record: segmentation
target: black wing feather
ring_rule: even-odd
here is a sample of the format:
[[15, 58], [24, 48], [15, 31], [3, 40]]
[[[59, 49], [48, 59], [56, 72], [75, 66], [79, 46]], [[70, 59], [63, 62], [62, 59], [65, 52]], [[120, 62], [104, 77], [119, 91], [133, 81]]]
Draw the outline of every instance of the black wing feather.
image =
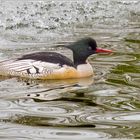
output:
[[52, 63], [57, 64], [59, 63], [61, 66], [66, 65], [70, 66], [74, 66], [74, 64], [71, 59], [70, 59], [65, 56], [55, 52], [38, 52], [34, 53], [21, 56], [23, 57], [17, 59], [17, 60], [21, 60], [30, 59], [40, 61], [48, 62]]

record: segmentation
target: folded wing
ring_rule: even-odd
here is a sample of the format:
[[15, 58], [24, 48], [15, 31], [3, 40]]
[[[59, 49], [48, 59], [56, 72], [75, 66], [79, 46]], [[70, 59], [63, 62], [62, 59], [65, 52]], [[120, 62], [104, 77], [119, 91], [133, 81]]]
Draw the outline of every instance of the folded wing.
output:
[[57, 70], [58, 70], [62, 67], [58, 64], [60, 63], [56, 64], [55, 64], [48, 62], [39, 61], [30, 59], [25, 59], [21, 60], [7, 60], [0, 62], [0, 74], [3, 75], [8, 75], [19, 76], [36, 78], [43, 76], [47, 76], [47, 75], [51, 74]]

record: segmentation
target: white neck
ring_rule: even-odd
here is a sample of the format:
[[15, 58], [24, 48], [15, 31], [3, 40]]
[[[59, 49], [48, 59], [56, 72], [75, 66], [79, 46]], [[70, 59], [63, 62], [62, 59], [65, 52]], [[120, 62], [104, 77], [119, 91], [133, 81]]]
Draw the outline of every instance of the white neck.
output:
[[93, 75], [93, 71], [92, 66], [88, 63], [86, 64], [81, 64], [77, 66], [77, 69], [79, 77], [87, 77]]

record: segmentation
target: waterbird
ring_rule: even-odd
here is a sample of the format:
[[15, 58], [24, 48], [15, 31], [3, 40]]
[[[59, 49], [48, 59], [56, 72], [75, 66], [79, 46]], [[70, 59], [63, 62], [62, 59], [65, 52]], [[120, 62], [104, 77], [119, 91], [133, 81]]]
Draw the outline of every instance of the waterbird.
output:
[[0, 75], [13, 76], [23, 77], [27, 78], [36, 79], [65, 79], [78, 78], [89, 77], [93, 75], [93, 70], [91, 65], [88, 61], [87, 59], [90, 55], [98, 53], [110, 53], [113, 51], [107, 49], [97, 48], [97, 44], [95, 40], [94, 39], [90, 37], [86, 37], [79, 40], [68, 45], [63, 46], [69, 49], [73, 52], [73, 60], [70, 59], [64, 55], [61, 54], [56, 52], [37, 52], [29, 54], [26, 54], [22, 56], [17, 58], [0, 61]]

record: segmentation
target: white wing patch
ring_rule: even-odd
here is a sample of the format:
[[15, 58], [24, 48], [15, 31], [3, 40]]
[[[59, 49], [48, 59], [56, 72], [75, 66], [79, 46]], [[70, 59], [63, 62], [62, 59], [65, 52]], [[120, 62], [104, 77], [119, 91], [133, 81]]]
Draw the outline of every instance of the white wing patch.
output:
[[30, 59], [25, 59], [27, 60], [13, 60], [1, 61], [0, 64], [0, 70], [2, 73], [6, 73], [10, 75], [24, 76], [28, 76], [27, 75], [35, 77], [36, 75], [37, 77], [40, 76], [47, 75], [52, 73], [56, 70], [60, 69], [62, 67], [58, 64], [55, 64], [47, 62], [38, 61]]

